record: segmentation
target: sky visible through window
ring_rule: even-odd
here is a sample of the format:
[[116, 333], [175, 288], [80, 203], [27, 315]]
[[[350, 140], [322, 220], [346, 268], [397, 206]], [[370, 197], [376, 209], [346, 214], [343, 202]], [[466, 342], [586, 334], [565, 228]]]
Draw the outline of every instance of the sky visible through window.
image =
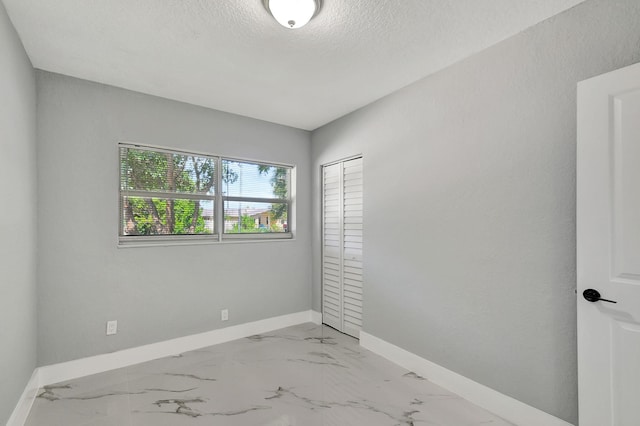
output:
[[[223, 160], [224, 167], [223, 168], [222, 191], [223, 196], [228, 196], [254, 198], [278, 198], [274, 191], [273, 181], [276, 171], [276, 167], [270, 167], [265, 173], [261, 173], [258, 165], [253, 163], [248, 163]], [[225, 215], [230, 216], [237, 216], [239, 212], [243, 215], [253, 215], [260, 211], [267, 211], [271, 209], [271, 205], [264, 203], [245, 201], [226, 201], [224, 207]], [[224, 177], [226, 173], [229, 177]]]
[[227, 166], [223, 168], [223, 172], [235, 173], [236, 179], [231, 183], [231, 179], [226, 179], [223, 175], [222, 190], [222, 194], [228, 196], [237, 196], [255, 198], [278, 198], [274, 193], [272, 183], [272, 179], [275, 173], [275, 167], [271, 167], [267, 173], [260, 173], [259, 169], [257, 164], [234, 162], [223, 160]]

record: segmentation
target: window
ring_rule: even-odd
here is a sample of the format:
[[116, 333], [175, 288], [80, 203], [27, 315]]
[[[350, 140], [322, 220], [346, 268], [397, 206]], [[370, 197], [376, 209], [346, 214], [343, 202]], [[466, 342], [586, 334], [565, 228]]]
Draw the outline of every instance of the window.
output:
[[254, 162], [134, 145], [120, 144], [120, 220], [119, 243], [148, 241], [215, 240], [241, 238], [291, 238], [289, 219], [291, 215], [291, 166]]
[[222, 198], [224, 205], [224, 234], [229, 236], [233, 234], [277, 234], [288, 233], [288, 221], [290, 209], [290, 167], [223, 159], [222, 164]]

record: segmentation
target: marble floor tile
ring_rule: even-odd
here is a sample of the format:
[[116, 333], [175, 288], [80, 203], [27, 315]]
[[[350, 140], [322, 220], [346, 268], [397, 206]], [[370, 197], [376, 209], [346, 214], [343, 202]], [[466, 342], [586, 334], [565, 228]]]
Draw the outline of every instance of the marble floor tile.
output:
[[238, 426], [258, 425], [271, 426], [396, 426], [430, 425], [437, 426], [476, 426], [481, 425], [504, 426], [512, 424], [415, 374], [404, 369], [360, 347], [356, 340], [325, 326], [303, 324], [210, 347], [41, 388], [25, 426], [160, 426], [205, 425]]

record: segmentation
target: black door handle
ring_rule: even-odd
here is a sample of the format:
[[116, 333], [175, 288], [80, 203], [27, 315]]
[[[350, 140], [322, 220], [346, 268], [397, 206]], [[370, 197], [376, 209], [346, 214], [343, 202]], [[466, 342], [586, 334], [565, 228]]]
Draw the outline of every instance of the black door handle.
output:
[[588, 289], [583, 292], [583, 296], [587, 301], [592, 302], [602, 301], [603, 302], [616, 303], [618, 302], [606, 299], [603, 299], [598, 291], [594, 289]]

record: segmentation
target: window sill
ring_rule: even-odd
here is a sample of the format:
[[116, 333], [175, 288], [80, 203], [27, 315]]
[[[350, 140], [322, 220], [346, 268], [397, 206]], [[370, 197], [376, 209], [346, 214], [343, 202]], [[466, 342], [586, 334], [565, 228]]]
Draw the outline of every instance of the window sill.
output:
[[117, 249], [149, 247], [189, 246], [199, 245], [244, 244], [259, 243], [288, 242], [297, 240], [291, 233], [289, 236], [269, 237], [258, 237], [248, 234], [243, 234], [231, 236], [226, 235], [221, 241], [218, 237], [198, 239], [182, 239], [170, 240], [168, 239], [155, 241], [151, 240], [118, 241]]

